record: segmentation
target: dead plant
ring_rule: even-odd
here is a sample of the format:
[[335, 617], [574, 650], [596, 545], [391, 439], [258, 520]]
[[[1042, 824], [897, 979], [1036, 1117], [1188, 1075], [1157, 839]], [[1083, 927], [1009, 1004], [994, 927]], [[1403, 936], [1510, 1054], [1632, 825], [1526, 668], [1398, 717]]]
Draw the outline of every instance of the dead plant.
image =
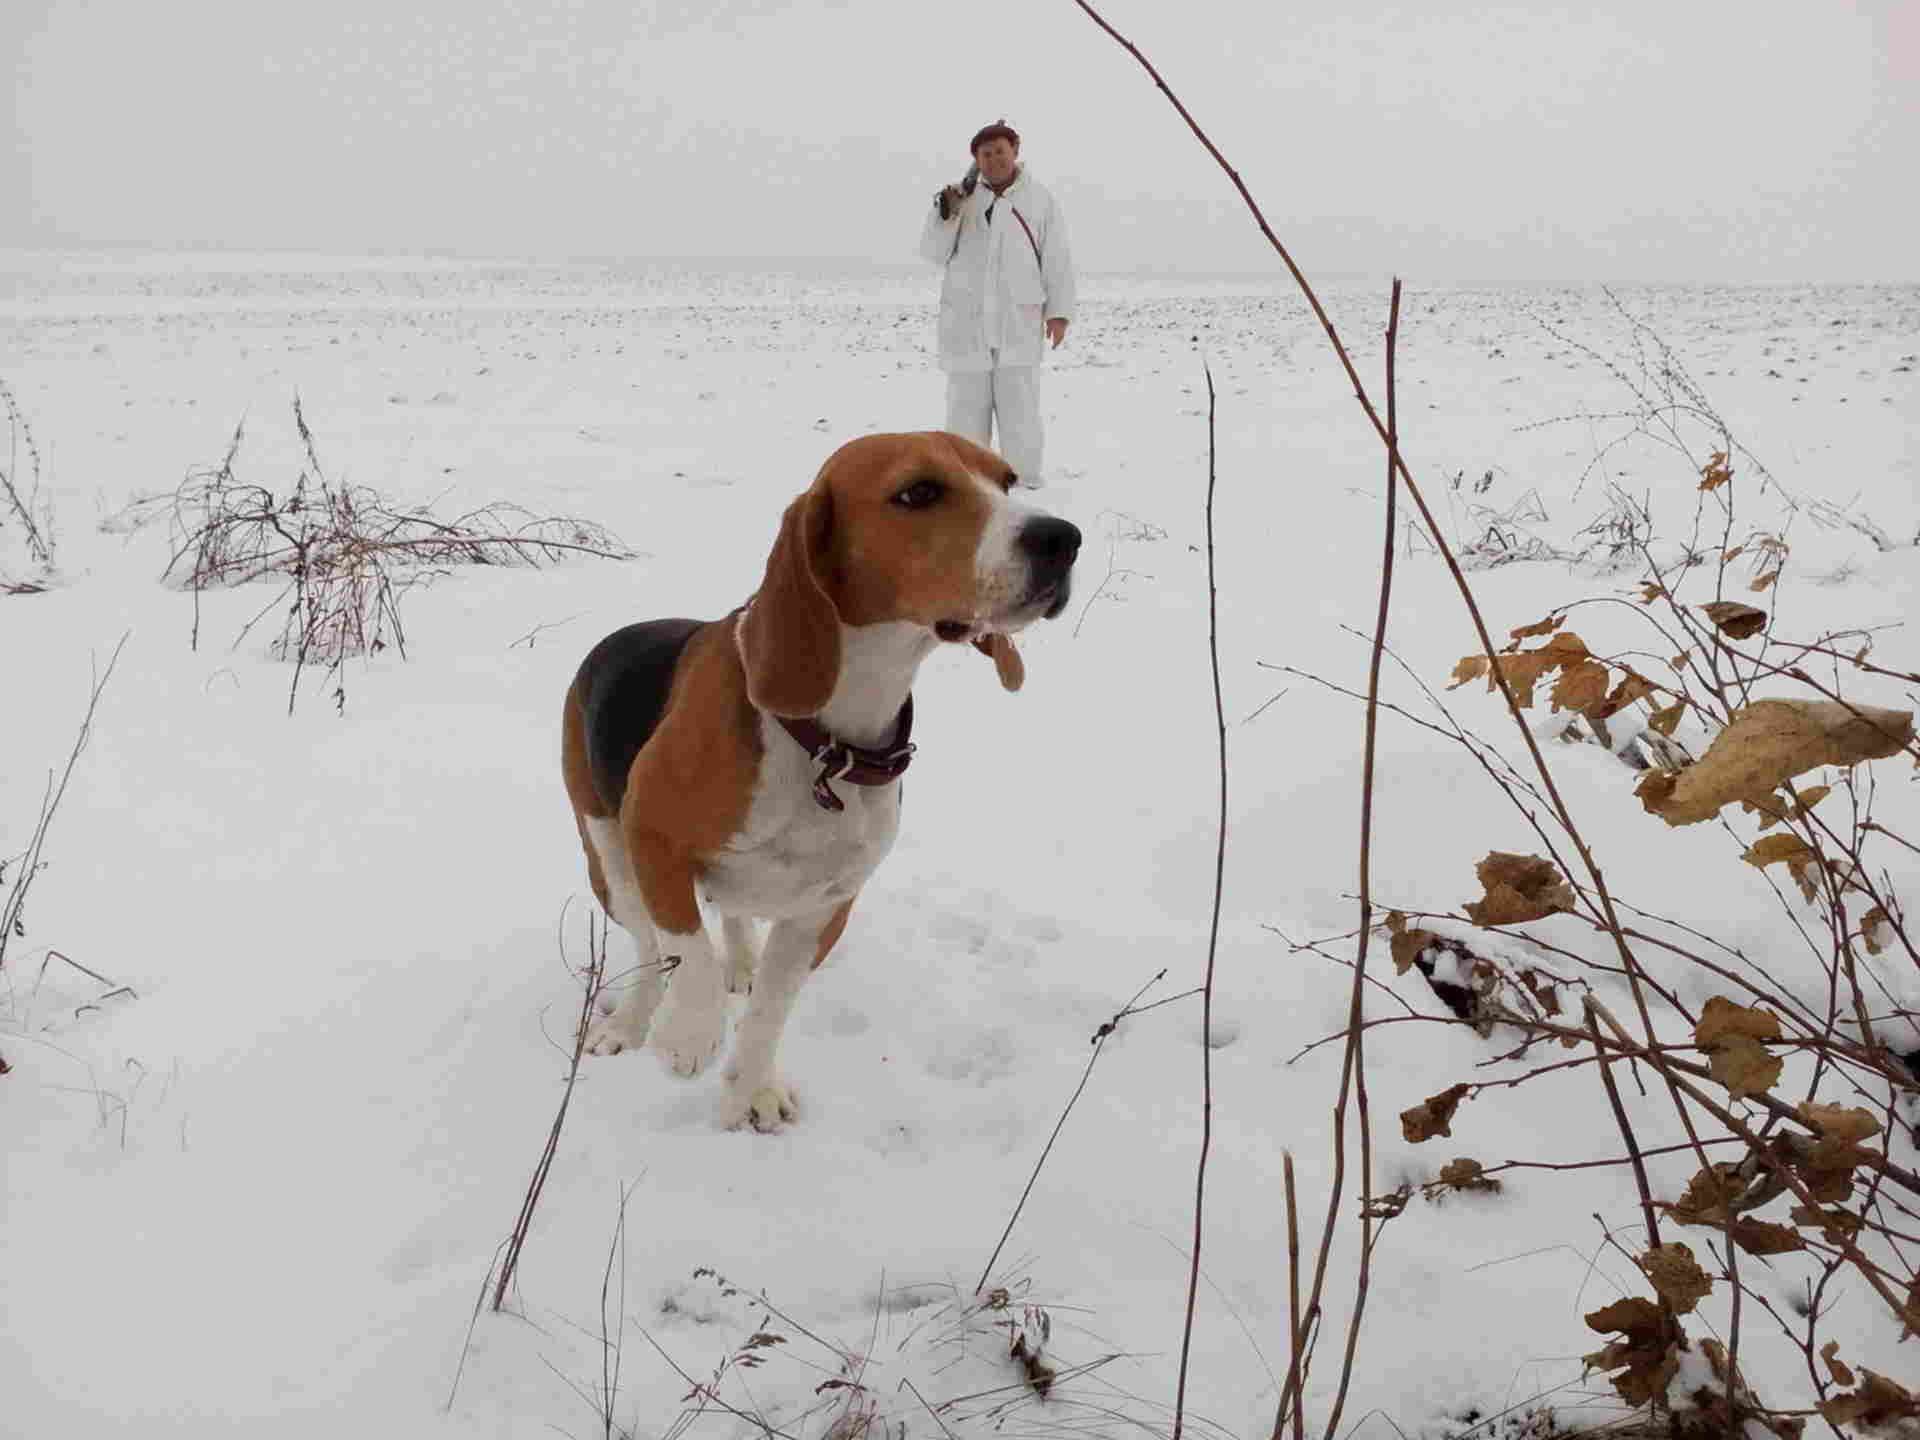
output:
[[195, 597], [192, 644], [199, 645], [202, 591], [270, 580], [280, 588], [235, 638], [236, 645], [270, 612], [280, 615], [280, 628], [269, 647], [275, 657], [295, 664], [287, 707], [292, 710], [308, 667], [323, 668], [337, 711], [347, 702], [343, 664], [351, 657], [376, 655], [391, 647], [405, 657], [407, 640], [400, 607], [409, 590], [462, 566], [544, 566], [578, 554], [615, 559], [631, 559], [634, 553], [598, 524], [566, 517], [542, 517], [502, 501], [442, 520], [425, 507], [397, 509], [372, 488], [329, 480], [317, 455], [315, 441], [297, 397], [292, 410], [304, 458], [294, 482], [283, 491], [239, 478], [235, 468], [245, 437], [245, 421], [238, 424], [221, 461], [193, 469], [173, 495], [148, 498], [134, 507], [137, 524], [164, 514], [175, 546], [163, 576], [187, 588]]

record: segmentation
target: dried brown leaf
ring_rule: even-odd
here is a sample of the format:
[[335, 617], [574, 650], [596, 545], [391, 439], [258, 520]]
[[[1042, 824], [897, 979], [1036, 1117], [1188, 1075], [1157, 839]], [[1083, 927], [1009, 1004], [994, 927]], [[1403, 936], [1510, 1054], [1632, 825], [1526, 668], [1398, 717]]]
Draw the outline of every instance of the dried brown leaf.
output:
[[1814, 854], [1811, 848], [1800, 836], [1789, 832], [1765, 836], [1757, 841], [1741, 856], [1747, 863], [1761, 869], [1771, 864], [1794, 861]]
[[1887, 949], [1890, 942], [1891, 919], [1883, 905], [1875, 904], [1862, 919], [1861, 926], [1862, 940], [1869, 954], [1876, 955]]
[[1679, 699], [1670, 706], [1654, 710], [1649, 717], [1649, 728], [1664, 736], [1671, 737], [1675, 730], [1687, 707], [1686, 699]]
[[1465, 1083], [1459, 1083], [1400, 1114], [1404, 1138], [1410, 1143], [1420, 1143], [1437, 1136], [1450, 1136], [1450, 1122], [1459, 1104], [1469, 1093], [1472, 1087]]
[[1730, 482], [1732, 475], [1727, 452], [1715, 451], [1702, 470], [1702, 479], [1698, 489], [1703, 492], [1710, 492]]
[[1641, 582], [1641, 593], [1640, 602], [1644, 605], [1650, 605], [1656, 600], [1668, 594], [1665, 587], [1655, 582]]
[[1743, 1007], [1721, 996], [1712, 996], [1706, 1003], [1695, 1029], [1695, 1044], [1710, 1048], [1729, 1036], [1743, 1036], [1758, 1040], [1777, 1041], [1782, 1038], [1781, 1024], [1777, 1016], [1756, 1007]]
[[1448, 688], [1455, 689], [1489, 672], [1489, 662], [1487, 656], [1476, 654], [1462, 657], [1454, 669]]
[[1637, 1261], [1657, 1292], [1667, 1300], [1676, 1314], [1690, 1313], [1711, 1291], [1712, 1282], [1696, 1261], [1689, 1246], [1676, 1241], [1650, 1249]]
[[[1519, 708], [1530, 708], [1534, 703], [1534, 690], [1542, 676], [1561, 663], [1560, 657], [1545, 649], [1515, 654], [1504, 654], [1499, 657], [1499, 671]], [[1499, 689], [1495, 675], [1488, 673], [1488, 689], [1490, 693]]]
[[1891, 1424], [1897, 1420], [1920, 1418], [1920, 1400], [1903, 1386], [1862, 1366], [1860, 1373], [1863, 1378], [1857, 1391], [1830, 1397], [1819, 1405], [1820, 1414], [1834, 1425], [1851, 1424], [1870, 1429]]
[[1665, 1328], [1659, 1306], [1644, 1297], [1629, 1296], [1584, 1316], [1585, 1324], [1598, 1333], [1623, 1333], [1634, 1339], [1651, 1339], [1662, 1334]]
[[1797, 1231], [1787, 1226], [1743, 1217], [1734, 1221], [1732, 1228], [1732, 1238], [1743, 1250], [1756, 1256], [1767, 1256], [1805, 1249], [1805, 1241]]
[[1589, 710], [1589, 715], [1601, 718], [1609, 717], [1636, 701], [1644, 699], [1656, 693], [1656, 687], [1644, 677], [1627, 667], [1620, 667], [1626, 672], [1607, 697]]
[[1769, 1053], [1760, 1042], [1782, 1038], [1779, 1018], [1764, 1010], [1739, 1006], [1721, 996], [1710, 997], [1695, 1028], [1695, 1041], [1709, 1052], [1711, 1077], [1728, 1088], [1730, 1096], [1737, 1099], [1767, 1092], [1777, 1082], [1784, 1063]]
[[1670, 1384], [1679, 1367], [1679, 1357], [1677, 1346], [1670, 1345], [1663, 1350], [1636, 1353], [1626, 1373], [1610, 1377], [1617, 1391], [1630, 1406], [1644, 1406], [1666, 1396]]
[[1485, 1176], [1480, 1162], [1467, 1157], [1459, 1157], [1442, 1167], [1437, 1180], [1449, 1189], [1497, 1192], [1503, 1187], [1498, 1179]]
[[1826, 1363], [1831, 1379], [1838, 1385], [1848, 1386], [1855, 1383], [1855, 1377], [1851, 1369], [1838, 1359], [1839, 1341], [1830, 1339], [1820, 1350], [1821, 1359]]
[[1464, 905], [1465, 912], [1477, 925], [1488, 926], [1519, 924], [1575, 909], [1575, 895], [1553, 862], [1540, 857], [1491, 851], [1475, 868], [1485, 893], [1482, 899]]
[[1880, 1133], [1881, 1124], [1867, 1109], [1808, 1101], [1799, 1104], [1795, 1110], [1802, 1120], [1817, 1131], [1824, 1138], [1850, 1143], [1868, 1139]]
[[1396, 974], [1404, 974], [1414, 967], [1416, 959], [1437, 937], [1433, 932], [1423, 929], [1407, 929], [1394, 934], [1390, 940], [1390, 948]]
[[1862, 1222], [1860, 1217], [1844, 1209], [1796, 1206], [1790, 1211], [1790, 1219], [1797, 1225], [1808, 1228], [1819, 1228], [1827, 1242], [1836, 1245], [1849, 1242], [1861, 1227]]
[[1738, 602], [1716, 601], [1698, 606], [1720, 631], [1735, 640], [1744, 640], [1764, 629], [1768, 619], [1766, 611]]
[[1554, 633], [1564, 622], [1567, 617], [1563, 614], [1548, 617], [1540, 621], [1513, 629], [1509, 632], [1510, 638], [1516, 645], [1524, 639]]
[[1734, 1035], [1721, 1042], [1711, 1053], [1709, 1069], [1713, 1079], [1726, 1087], [1731, 1098], [1740, 1099], [1768, 1092], [1777, 1083], [1783, 1068], [1783, 1061], [1771, 1054], [1757, 1041], [1745, 1036]]
[[1731, 1208], [1747, 1187], [1736, 1166], [1722, 1163], [1699, 1171], [1691, 1178], [1681, 1199], [1663, 1207], [1675, 1222], [1682, 1225], [1707, 1225], [1723, 1228], [1728, 1221]]
[[1584, 712], [1596, 705], [1606, 696], [1609, 686], [1609, 672], [1604, 664], [1591, 660], [1585, 660], [1564, 669], [1551, 694], [1551, 706], [1554, 711], [1565, 710]]
[[1756, 593], [1763, 593], [1774, 585], [1779, 579], [1782, 572], [1779, 568], [1757, 574], [1749, 585], [1749, 591]]
[[1783, 782], [1822, 765], [1848, 765], [1897, 753], [1913, 740], [1914, 712], [1847, 706], [1832, 701], [1768, 699], [1754, 702], [1739, 710], [1700, 760], [1658, 785], [1651, 783], [1658, 772], [1650, 772], [1637, 789], [1644, 806], [1675, 827], [1710, 819], [1726, 804], [1744, 800], [1766, 809], [1778, 805], [1771, 792]]

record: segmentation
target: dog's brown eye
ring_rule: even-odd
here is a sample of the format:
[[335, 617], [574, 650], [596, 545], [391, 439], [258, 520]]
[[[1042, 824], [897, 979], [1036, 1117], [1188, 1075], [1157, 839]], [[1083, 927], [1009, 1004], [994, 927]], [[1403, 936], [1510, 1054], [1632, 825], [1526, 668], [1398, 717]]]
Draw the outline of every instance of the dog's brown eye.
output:
[[943, 490], [938, 482], [928, 479], [921, 479], [912, 483], [893, 496], [895, 502], [909, 509], [924, 508], [933, 504], [941, 497]]

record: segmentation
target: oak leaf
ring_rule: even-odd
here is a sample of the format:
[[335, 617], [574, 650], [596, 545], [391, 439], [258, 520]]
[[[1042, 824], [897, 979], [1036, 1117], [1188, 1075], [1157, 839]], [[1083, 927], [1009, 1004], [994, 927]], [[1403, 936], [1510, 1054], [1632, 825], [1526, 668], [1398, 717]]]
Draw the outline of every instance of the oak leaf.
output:
[[1720, 995], [1708, 998], [1695, 1029], [1695, 1043], [1705, 1047], [1711, 1047], [1730, 1035], [1746, 1036], [1758, 1040], [1779, 1040], [1783, 1036], [1778, 1016], [1756, 1007], [1742, 1007]]
[[1651, 1248], [1637, 1261], [1657, 1293], [1667, 1300], [1676, 1314], [1690, 1313], [1711, 1291], [1712, 1282], [1696, 1261], [1689, 1246], [1677, 1241]]
[[1868, 1429], [1890, 1425], [1896, 1420], [1920, 1418], [1920, 1399], [1903, 1386], [1862, 1366], [1860, 1373], [1863, 1378], [1858, 1389], [1852, 1393], [1831, 1396], [1818, 1406], [1823, 1418], [1836, 1425], [1853, 1424]]
[[1438, 1180], [1451, 1189], [1496, 1192], [1502, 1190], [1502, 1182], [1495, 1178], [1485, 1176], [1480, 1162], [1467, 1157], [1459, 1157], [1440, 1169]]
[[1805, 1240], [1797, 1231], [1787, 1226], [1743, 1217], [1734, 1221], [1731, 1230], [1734, 1241], [1745, 1251], [1756, 1256], [1767, 1256], [1805, 1249]]
[[1780, 833], [1761, 838], [1741, 857], [1748, 863], [1762, 869], [1771, 864], [1785, 862], [1805, 898], [1811, 903], [1819, 894], [1817, 879], [1820, 869], [1820, 857], [1798, 834]]
[[1778, 806], [1771, 793], [1783, 782], [1822, 765], [1843, 766], [1896, 754], [1913, 740], [1914, 712], [1849, 706], [1834, 701], [1769, 699], [1752, 702], [1738, 711], [1699, 760], [1673, 776], [1651, 771], [1636, 790], [1648, 810], [1676, 827], [1713, 818], [1725, 804], [1745, 800], [1765, 810]]
[[1468, 1095], [1472, 1087], [1465, 1083], [1460, 1083], [1400, 1113], [1404, 1138], [1410, 1143], [1419, 1143], [1437, 1136], [1450, 1136], [1450, 1121], [1461, 1100]]
[[[1534, 690], [1543, 676], [1561, 663], [1563, 658], [1544, 648], [1539, 650], [1499, 656], [1499, 677], [1504, 679], [1518, 709], [1530, 708], [1534, 703]], [[1490, 693], [1499, 690], [1498, 679], [1489, 672], [1487, 689]]]
[[1715, 601], [1698, 606], [1720, 631], [1735, 640], [1744, 640], [1764, 629], [1768, 618], [1766, 612], [1746, 604], [1730, 601]]
[[1629, 1297], [1583, 1317], [1590, 1328], [1603, 1333], [1620, 1332], [1625, 1338], [1583, 1358], [1589, 1368], [1611, 1371], [1625, 1367], [1623, 1373], [1611, 1376], [1615, 1388], [1628, 1403], [1641, 1406], [1664, 1394], [1678, 1367], [1678, 1328], [1673, 1319], [1652, 1302], [1640, 1297]]
[[1648, 722], [1649, 728], [1664, 736], [1671, 737], [1684, 713], [1687, 706], [1685, 698], [1676, 701], [1670, 706], [1655, 710], [1651, 714]]
[[1861, 926], [1862, 940], [1869, 954], [1876, 955], [1884, 952], [1890, 942], [1888, 931], [1891, 923], [1890, 917], [1883, 905], [1875, 904], [1862, 919]]
[[1849, 1143], [1871, 1138], [1880, 1132], [1880, 1122], [1865, 1108], [1807, 1101], [1796, 1106], [1796, 1111], [1802, 1120], [1819, 1132], [1823, 1139]]
[[1794, 1206], [1788, 1216], [1798, 1226], [1819, 1228], [1828, 1243], [1837, 1245], [1849, 1242], [1862, 1226], [1860, 1217], [1844, 1209], [1801, 1206]]
[[1596, 705], [1606, 696], [1609, 685], [1609, 672], [1604, 664], [1589, 659], [1564, 669], [1551, 694], [1551, 706], [1554, 711], [1565, 710], [1584, 712]]
[[1567, 617], [1563, 614], [1548, 617], [1540, 621], [1510, 630], [1510, 639], [1517, 644], [1524, 639], [1549, 634], [1558, 630]]
[[1419, 955], [1433, 943], [1437, 937], [1434, 932], [1423, 929], [1404, 929], [1392, 935], [1390, 942], [1390, 950], [1396, 974], [1403, 974], [1413, 968]]
[[1675, 1222], [1682, 1225], [1724, 1227], [1729, 1220], [1731, 1209], [1747, 1187], [1736, 1166], [1724, 1162], [1699, 1171], [1691, 1178], [1681, 1199], [1662, 1206]]
[[1778, 1081], [1784, 1062], [1770, 1054], [1760, 1042], [1782, 1038], [1779, 1018], [1758, 1008], [1742, 1007], [1718, 995], [1709, 999], [1695, 1028], [1695, 1041], [1709, 1052], [1711, 1077], [1726, 1087], [1731, 1098], [1740, 1099], [1767, 1092]]
[[1798, 799], [1778, 792], [1771, 799], [1771, 803], [1764, 805], [1753, 802], [1743, 802], [1743, 809], [1764, 815], [1759, 827], [1763, 831], [1782, 821], [1803, 819], [1822, 800], [1832, 791], [1830, 785], [1816, 785], [1797, 791]]
[[1831, 1379], [1838, 1385], [1851, 1385], [1855, 1383], [1855, 1377], [1851, 1369], [1838, 1359], [1839, 1340], [1830, 1340], [1820, 1349], [1820, 1357], [1826, 1363]]
[[1543, 857], [1490, 852], [1475, 868], [1485, 893], [1480, 900], [1466, 904], [1463, 910], [1476, 925], [1489, 926], [1518, 924], [1575, 909], [1575, 895], [1557, 868]]
[[1741, 1099], [1768, 1092], [1779, 1081], [1784, 1061], [1772, 1055], [1758, 1042], [1748, 1037], [1735, 1035], [1730, 1037], [1712, 1051], [1709, 1068], [1711, 1077], [1727, 1088], [1730, 1098]]
[[1455, 667], [1448, 688], [1455, 689], [1488, 672], [1489, 666], [1488, 656], [1475, 654], [1462, 657]]
[[1644, 677], [1629, 668], [1621, 667], [1626, 670], [1624, 676], [1603, 701], [1591, 708], [1588, 713], [1604, 719], [1611, 716], [1636, 701], [1644, 699], [1655, 693], [1655, 686]]

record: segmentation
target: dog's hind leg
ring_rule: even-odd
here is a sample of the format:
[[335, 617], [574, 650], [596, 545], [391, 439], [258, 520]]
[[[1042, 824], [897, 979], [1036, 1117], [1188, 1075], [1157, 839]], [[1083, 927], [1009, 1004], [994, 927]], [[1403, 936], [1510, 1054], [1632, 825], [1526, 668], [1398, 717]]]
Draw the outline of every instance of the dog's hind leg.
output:
[[589, 1030], [585, 1049], [593, 1055], [610, 1055], [642, 1046], [665, 991], [666, 981], [654, 926], [641, 894], [618, 821], [610, 817], [581, 819], [582, 835], [588, 846], [589, 864], [596, 891], [611, 917], [633, 938], [633, 958], [630, 967], [609, 966], [605, 985], [618, 997], [611, 1011], [598, 1017]]

